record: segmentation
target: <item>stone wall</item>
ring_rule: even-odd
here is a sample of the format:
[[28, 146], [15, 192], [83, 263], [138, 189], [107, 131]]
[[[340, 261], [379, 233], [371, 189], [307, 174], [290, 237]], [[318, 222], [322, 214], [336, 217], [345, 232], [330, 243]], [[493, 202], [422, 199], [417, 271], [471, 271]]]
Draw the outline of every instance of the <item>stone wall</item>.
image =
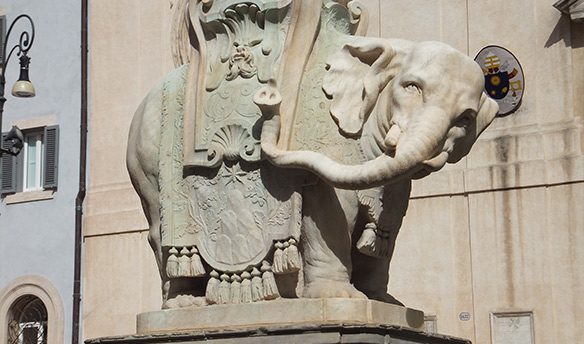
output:
[[170, 26], [173, 10], [172, 1], [146, 0], [92, 0], [90, 4], [91, 79], [90, 90], [90, 174], [86, 214], [84, 222], [85, 248], [83, 316], [83, 337], [88, 338], [112, 334], [125, 334], [135, 332], [135, 315], [143, 311], [159, 309], [161, 304], [160, 285], [156, 264], [146, 239], [147, 225], [138, 197], [131, 185], [126, 168], [125, 159], [128, 131], [134, 112], [147, 92], [173, 68], [170, 46]]

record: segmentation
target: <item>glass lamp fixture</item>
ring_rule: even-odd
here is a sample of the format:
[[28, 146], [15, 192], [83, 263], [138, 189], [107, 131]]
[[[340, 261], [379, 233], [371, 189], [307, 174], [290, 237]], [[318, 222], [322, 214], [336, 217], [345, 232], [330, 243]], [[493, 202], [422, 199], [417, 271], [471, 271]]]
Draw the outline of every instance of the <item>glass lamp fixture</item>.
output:
[[36, 94], [34, 86], [29, 79], [29, 68], [30, 58], [24, 53], [20, 58], [20, 76], [18, 81], [14, 85], [12, 89], [12, 95], [16, 97], [27, 98], [34, 97]]

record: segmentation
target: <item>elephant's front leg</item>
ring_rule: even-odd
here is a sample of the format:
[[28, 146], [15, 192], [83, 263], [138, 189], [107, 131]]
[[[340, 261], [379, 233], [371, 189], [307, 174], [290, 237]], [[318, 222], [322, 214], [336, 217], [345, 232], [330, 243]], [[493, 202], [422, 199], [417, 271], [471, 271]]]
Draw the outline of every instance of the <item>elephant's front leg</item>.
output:
[[302, 244], [304, 260], [304, 286], [303, 297], [314, 298], [330, 298], [334, 297], [361, 298], [367, 298], [364, 294], [354, 288], [350, 281], [351, 271], [351, 232], [354, 227], [357, 216], [358, 206], [355, 192], [346, 190], [336, 190], [321, 181], [315, 185], [304, 188]]

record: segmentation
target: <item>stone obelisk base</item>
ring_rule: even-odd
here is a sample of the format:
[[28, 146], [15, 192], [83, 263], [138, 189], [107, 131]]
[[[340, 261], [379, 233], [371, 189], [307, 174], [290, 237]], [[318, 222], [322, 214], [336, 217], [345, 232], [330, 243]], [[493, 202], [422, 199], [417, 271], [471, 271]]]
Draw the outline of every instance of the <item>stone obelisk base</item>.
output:
[[283, 299], [272, 301], [240, 305], [219, 305], [196, 308], [188, 308], [156, 311], [137, 315], [137, 335], [93, 339], [86, 341], [87, 344], [174, 343], [214, 343], [218, 344], [235, 343], [239, 344], [258, 343], [276, 343], [280, 344], [293, 343], [307, 344], [318, 343], [388, 343], [403, 344], [416, 343], [439, 344], [470, 344], [470, 341], [422, 332], [424, 328], [423, 312], [416, 310], [375, 301], [352, 299]]

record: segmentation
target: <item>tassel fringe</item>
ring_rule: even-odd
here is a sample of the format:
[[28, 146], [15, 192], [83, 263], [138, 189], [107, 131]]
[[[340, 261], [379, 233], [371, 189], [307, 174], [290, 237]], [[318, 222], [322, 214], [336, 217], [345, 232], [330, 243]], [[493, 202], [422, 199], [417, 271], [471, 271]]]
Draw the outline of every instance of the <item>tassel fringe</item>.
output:
[[206, 300], [208, 304], [214, 304], [218, 303], [218, 286], [220, 283], [219, 279], [219, 275], [217, 271], [213, 270], [210, 274], [210, 278], [207, 284], [206, 293]]
[[167, 260], [166, 269], [167, 276], [170, 278], [174, 278], [179, 277], [179, 269], [178, 250], [174, 247], [172, 247], [169, 251], [169, 256]]
[[280, 296], [272, 269], [271, 265], [267, 261], [263, 261], [261, 269], [262, 273], [263, 295], [265, 300], [269, 300], [279, 298]]
[[194, 247], [190, 250], [192, 255], [190, 264], [191, 268], [192, 276], [197, 277], [201, 277], [205, 276], [206, 272], [199, 255], [196, 247]]

